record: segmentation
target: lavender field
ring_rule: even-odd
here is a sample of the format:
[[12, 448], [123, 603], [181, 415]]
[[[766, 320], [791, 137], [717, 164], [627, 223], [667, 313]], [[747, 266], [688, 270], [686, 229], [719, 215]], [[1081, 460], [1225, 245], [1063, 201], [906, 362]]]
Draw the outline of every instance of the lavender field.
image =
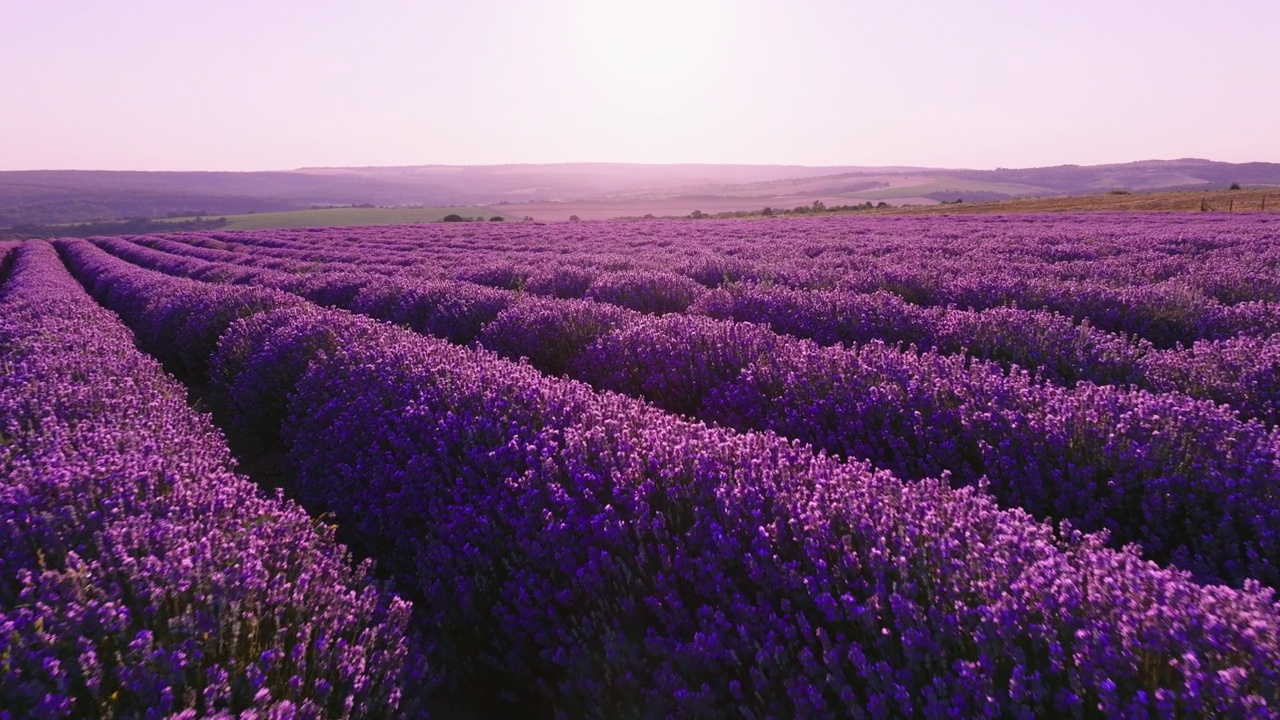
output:
[[612, 718], [1280, 717], [1280, 219], [1263, 215], [1085, 214], [680, 222], [494, 223], [193, 233], [0, 243], [0, 717], [386, 717], [399, 715]]

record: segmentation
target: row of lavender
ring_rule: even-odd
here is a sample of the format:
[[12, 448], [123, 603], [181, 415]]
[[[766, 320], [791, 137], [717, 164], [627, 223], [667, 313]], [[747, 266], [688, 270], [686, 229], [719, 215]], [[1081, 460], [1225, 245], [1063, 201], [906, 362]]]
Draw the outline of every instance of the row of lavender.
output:
[[[833, 285], [852, 277], [873, 277], [888, 271], [914, 268], [924, 278], [939, 270], [956, 280], [981, 269], [985, 275], [1006, 269], [1012, 277], [1124, 287], [1159, 284], [1174, 279], [1228, 305], [1250, 300], [1280, 300], [1280, 288], [1275, 280], [1254, 283], [1249, 276], [1280, 261], [1274, 244], [1275, 218], [1262, 217], [1213, 218], [1199, 215], [1077, 215], [933, 218], [831, 218], [801, 222], [769, 223], [734, 221], [706, 223], [594, 223], [575, 226], [404, 226], [379, 228], [377, 238], [358, 228], [315, 228], [258, 233], [255, 241], [267, 254], [287, 253], [304, 245], [324, 254], [324, 262], [364, 263], [369, 253], [427, 252], [452, 273], [495, 278], [505, 266], [508, 277], [528, 277], [540, 269], [570, 264], [597, 270], [653, 269], [678, 271], [713, 287], [724, 280], [768, 281], [809, 288]], [[204, 235], [207, 246], [244, 242], [235, 232]]]
[[1244, 418], [1257, 418], [1272, 426], [1280, 424], [1280, 341], [1269, 321], [1227, 334], [1225, 339], [1196, 341], [1191, 347], [1158, 350], [1147, 340], [1099, 330], [1086, 317], [1080, 325], [1060, 313], [999, 307], [976, 311], [914, 306], [889, 293], [860, 294], [831, 291], [799, 291], [782, 287], [743, 286], [706, 293], [690, 311], [713, 317], [765, 324], [781, 333], [812, 339], [823, 345], [854, 345], [874, 340], [912, 345], [946, 354], [964, 354], [1026, 369], [1054, 382], [1070, 385], [1083, 381], [1106, 385], [1130, 385], [1161, 392], [1176, 391], [1230, 406]]
[[838, 218], [792, 223], [736, 221], [697, 224], [641, 223], [590, 224], [579, 228], [466, 228], [420, 227], [371, 231], [318, 229], [247, 234], [219, 233], [188, 240], [208, 247], [239, 248], [249, 242], [257, 253], [295, 259], [300, 252], [317, 261], [358, 267], [373, 262], [509, 288], [574, 290], [582, 279], [622, 270], [673, 271], [712, 288], [727, 282], [766, 283], [808, 290], [830, 288], [862, 293], [886, 290], [919, 305], [983, 309], [1004, 306], [1052, 311], [1106, 330], [1142, 336], [1162, 347], [1231, 337], [1241, 332], [1268, 333], [1280, 331], [1277, 226], [1273, 218], [1208, 219], [1196, 216], [1065, 216], [1018, 218], [882, 219]]
[[[529, 293], [566, 298], [585, 297], [645, 312], [681, 312], [765, 324], [778, 332], [811, 339], [823, 345], [852, 345], [878, 340], [954, 354], [964, 352], [972, 356], [1026, 369], [1047, 379], [1066, 384], [1087, 381], [1099, 384], [1132, 385], [1161, 392], [1176, 391], [1230, 406], [1244, 418], [1258, 418], [1270, 425], [1280, 424], [1280, 340], [1273, 334], [1270, 320], [1244, 328], [1218, 328], [1232, 336], [1221, 340], [1199, 341], [1189, 349], [1157, 350], [1149, 341], [1103, 331], [1054, 312], [1001, 307], [978, 311], [915, 306], [887, 292], [802, 291], [782, 286], [740, 285], [709, 292], [687, 278], [663, 272], [630, 272], [595, 275], [563, 266], [529, 282]], [[132, 238], [146, 247], [219, 263], [218, 268], [194, 267], [188, 271], [208, 280], [272, 283], [271, 272], [261, 278], [246, 268], [295, 273], [317, 272], [304, 250], [297, 259], [262, 257], [251, 243], [251, 253], [202, 248], [162, 238]], [[312, 286], [325, 282], [347, 288], [361, 285], [366, 274], [403, 274], [404, 266], [371, 262], [354, 272], [325, 266]], [[502, 301], [493, 293], [484, 294], [463, 281], [444, 282], [439, 293], [464, 295], [491, 307]], [[142, 255], [138, 262], [155, 262]]]
[[953, 490], [934, 479], [909, 484], [863, 465], [840, 463], [772, 435], [734, 432], [680, 420], [638, 402], [475, 351], [346, 313], [290, 303], [231, 323], [246, 301], [224, 287], [164, 276], [120, 261], [81, 241], [61, 241], [62, 252], [80, 279], [158, 348], [192, 363], [207, 350], [208, 379], [240, 427], [279, 434], [300, 496], [330, 513], [409, 590], [438, 643], [439, 665], [461, 682], [483, 679], [514, 697], [546, 702], [564, 717], [769, 717], [1008, 716], [1165, 717], [1221, 712], [1272, 718], [1280, 708], [1280, 612], [1269, 589], [1207, 587], [1074, 532], [1057, 533], [1017, 511], [1001, 511], [974, 489]]
[[184, 388], [134, 347], [134, 337], [116, 316], [98, 306], [68, 272], [49, 243], [33, 241], [21, 246], [0, 296], [0, 464], [4, 480], [0, 488], [0, 717], [162, 717], [185, 710], [190, 716], [255, 710], [272, 717], [384, 717], [398, 706], [409, 651], [404, 636], [409, 609], [405, 602], [377, 591], [324, 526], [317, 527], [295, 503], [260, 495], [248, 479], [235, 473], [226, 443], [206, 419], [188, 408]]
[[[960, 356], [904, 351], [876, 343], [850, 348], [822, 347], [750, 324], [676, 315], [654, 317], [591, 301], [516, 298], [495, 290], [436, 281], [393, 280], [384, 276], [314, 273], [302, 277], [274, 272], [236, 277], [299, 293], [322, 305], [338, 306], [457, 342], [473, 340], [511, 359], [526, 357], [535, 368], [648, 400], [664, 409], [743, 430], [769, 430], [842, 456], [867, 460], [906, 479], [948, 476], [957, 485], [985, 484], [998, 501], [1040, 517], [1067, 520], [1088, 531], [1107, 530], [1115, 544], [1140, 543], [1148, 558], [1190, 570], [1201, 581], [1239, 584], [1248, 579], [1280, 586], [1280, 507], [1273, 501], [1280, 484], [1280, 435], [1257, 422], [1243, 422], [1228, 409], [1176, 393], [1155, 393], [1086, 384], [1067, 389]], [[122, 241], [103, 242], [112, 251], [170, 273], [209, 276], [228, 272], [224, 265], [146, 250]]]

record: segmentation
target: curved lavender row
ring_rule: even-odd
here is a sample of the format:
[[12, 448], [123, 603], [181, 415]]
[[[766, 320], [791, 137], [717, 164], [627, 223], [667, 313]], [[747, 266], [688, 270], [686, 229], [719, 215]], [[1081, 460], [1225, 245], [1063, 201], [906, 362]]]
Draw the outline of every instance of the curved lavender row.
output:
[[[137, 243], [126, 237], [95, 237], [86, 240], [116, 256], [145, 267], [160, 269], [158, 265], [163, 264], [165, 273], [213, 283], [238, 284], [249, 285], [283, 281], [304, 268], [303, 264], [292, 261], [282, 264], [270, 261], [263, 263], [261, 257], [252, 263], [246, 254], [223, 251], [204, 251], [200, 248], [183, 246], [179, 243], [161, 239], [136, 238]], [[216, 260], [200, 256], [204, 255], [222, 256]], [[188, 251], [179, 253], [180, 248]]]
[[129, 274], [128, 269], [135, 267], [100, 250], [86, 240], [62, 239], [54, 242], [68, 265], [94, 297], [120, 315], [135, 331], [139, 344], [175, 372], [199, 381], [208, 372], [205, 364], [225, 328], [238, 318], [271, 309], [301, 304], [305, 301], [289, 293], [264, 288], [215, 284], [166, 275], [158, 287], [153, 287], [157, 276]]
[[[971, 355], [1044, 372], [1049, 378], [1069, 383], [1084, 379], [1103, 384], [1135, 382], [1137, 358], [1154, 349], [1120, 336], [1077, 325], [1064, 316], [1006, 308], [977, 312], [918, 307], [886, 292], [869, 295], [797, 290], [781, 286], [750, 285], [706, 294], [695, 282], [670, 273], [612, 273], [584, 277], [577, 268], [559, 268], [524, 282], [514, 267], [481, 268], [468, 274], [468, 281], [499, 286], [520, 286], [536, 294], [589, 298], [639, 311], [656, 313], [689, 311], [718, 318], [768, 324], [778, 332], [816, 340], [822, 344], [852, 344], [880, 340], [954, 353], [966, 350]], [[184, 255], [218, 263], [245, 262], [252, 254], [205, 249], [167, 239], [143, 239], [147, 248], [175, 254], [179, 259], [169, 260], [132, 247], [120, 240], [102, 244], [115, 254], [150, 267], [163, 262], [165, 271], [196, 278], [232, 282], [267, 282], [279, 288], [289, 283], [265, 273], [254, 277], [227, 268], [213, 269], [198, 261], [183, 260]], [[718, 263], [691, 269], [699, 277], [718, 274], [733, 278], [742, 274]], [[360, 311], [372, 316], [404, 323], [386, 310]], [[323, 297], [314, 299], [324, 305], [346, 306]], [[433, 283], [455, 291], [467, 285]], [[288, 271], [291, 267], [275, 262], [272, 267]]]
[[[1273, 587], [1280, 584], [1280, 507], [1270, 500], [1279, 486], [1280, 442], [1262, 425], [1239, 422], [1229, 411], [1178, 395], [1082, 386], [1068, 392], [958, 356], [905, 352], [874, 344], [850, 350], [818, 347], [752, 325], [685, 316], [654, 317], [606, 312], [594, 303], [541, 299], [521, 302], [500, 314], [482, 331], [480, 342], [512, 358], [531, 357], [540, 371], [569, 374], [601, 388], [644, 398], [667, 410], [742, 429], [771, 430], [843, 456], [867, 460], [904, 478], [936, 477], [948, 472], [957, 484], [975, 484], [985, 478], [998, 501], [1041, 517], [1070, 520], [1089, 531], [1109, 530], [1115, 544], [1140, 543], [1149, 558], [1191, 571], [1200, 581], [1239, 583], [1251, 578]], [[419, 327], [400, 308], [414, 304], [416, 282], [366, 279], [349, 307], [365, 315]]]
[[[1158, 284], [1176, 275], [1187, 279], [1198, 292], [1228, 304], [1254, 300], [1280, 300], [1280, 283], [1266, 274], [1280, 265], [1276, 246], [1277, 226], [1272, 218], [1136, 213], [1101, 216], [1076, 214], [935, 218], [826, 218], [800, 222], [592, 223], [575, 226], [434, 226], [287, 230], [176, 236], [185, 242], [223, 249], [247, 242], [276, 257], [295, 257], [301, 251], [328, 262], [367, 263], [374, 254], [389, 258], [427, 257], [476, 278], [490, 273], [476, 268], [506, 268], [487, 281], [510, 287], [514, 275], [531, 276], [530, 269], [563, 267], [566, 259], [601, 269], [673, 269], [713, 288], [728, 280], [767, 280], [792, 284], [808, 276], [820, 284], [853, 273], [940, 268], [957, 281], [1007, 270], [1007, 278], [1077, 280], [1113, 286]], [[512, 252], [521, 256], [513, 268]], [[1249, 278], [1261, 269], [1263, 277]]]
[[[435, 279], [420, 277], [378, 279], [379, 274], [399, 274], [400, 268], [366, 263], [357, 270], [340, 270], [335, 273], [345, 277], [358, 277], [373, 297], [359, 299], [359, 312], [464, 343], [473, 339], [483, 324], [516, 299], [511, 290], [523, 287], [525, 278], [508, 266], [486, 267], [458, 274], [457, 279]], [[141, 244], [132, 244], [120, 238], [97, 239], [97, 245], [120, 257], [150, 268], [195, 279], [244, 284], [269, 284], [294, 291], [323, 305], [344, 306], [349, 300], [324, 294], [322, 280], [310, 275], [303, 281], [282, 278], [276, 270], [302, 272], [303, 263], [272, 262], [268, 268], [245, 262], [245, 255], [184, 245], [170, 240], [140, 238]], [[669, 272], [631, 271], [601, 274], [584, 283], [579, 292], [565, 292], [563, 278], [556, 276], [545, 291], [593, 299], [635, 311], [656, 314], [684, 312], [706, 289], [687, 277]], [[535, 289], [543, 287], [536, 277], [532, 284]], [[570, 270], [569, 285], [576, 279]]]
[[777, 332], [808, 339], [823, 345], [856, 345], [878, 340], [911, 345], [945, 354], [965, 352], [972, 357], [999, 362], [1006, 369], [1014, 365], [1068, 386], [1082, 380], [1102, 385], [1133, 385], [1159, 392], [1176, 392], [1230, 406], [1243, 420], [1257, 419], [1271, 427], [1280, 426], [1280, 387], [1275, 380], [1280, 369], [1280, 336], [1246, 337], [1196, 343], [1192, 349], [1158, 350], [1145, 340], [1134, 341], [1052, 313], [997, 307], [982, 311], [916, 306], [888, 293], [857, 294], [831, 291], [802, 291], [779, 286], [748, 285], [706, 294], [690, 308], [690, 313], [767, 325]]
[[[1140, 261], [1109, 277], [1090, 277], [1099, 261], [1086, 252], [1087, 261], [1058, 271], [1059, 263], [1018, 263], [1012, 267], [1002, 262], [973, 266], [921, 258], [922, 262], [881, 265], [860, 269], [840, 277], [836, 284], [843, 290], [861, 293], [889, 291], [919, 306], [954, 306], [978, 310], [1004, 306], [1046, 310], [1082, 321], [1088, 319], [1096, 328], [1143, 337], [1161, 348], [1202, 339], [1221, 339], [1239, 334], [1266, 335], [1280, 331], [1280, 306], [1269, 291], [1255, 296], [1242, 292], [1220, 294], [1233, 302], [1228, 305], [1205, 289], [1199, 279], [1212, 274], [1222, 280], [1222, 265], [1214, 262], [1215, 254], [1198, 247], [1170, 249], [1172, 256], [1158, 256], [1146, 266]], [[1235, 285], [1268, 285], [1267, 268], [1276, 269], [1275, 230], [1256, 238], [1272, 250], [1272, 255], [1255, 259], [1258, 263], [1248, 275], [1235, 278]], [[1201, 256], [1189, 267], [1184, 254]], [[1143, 251], [1134, 249], [1131, 254], [1140, 259]]]
[[[770, 325], [776, 332], [813, 339], [823, 345], [860, 343], [878, 340], [911, 344], [949, 354], [960, 352], [1037, 372], [1047, 379], [1071, 384], [1083, 379], [1100, 384], [1133, 385], [1162, 392], [1178, 392], [1231, 405], [1243, 420], [1258, 419], [1272, 427], [1280, 423], [1275, 391], [1259, 377], [1275, 371], [1266, 338], [1243, 339], [1231, 345], [1262, 346], [1261, 354], [1210, 351], [1207, 342], [1197, 354], [1185, 349], [1157, 350], [1144, 340], [1133, 341], [1051, 313], [1004, 307], [973, 311], [915, 306], [889, 293], [857, 294], [752, 285], [703, 294], [689, 309], [691, 313]], [[471, 283], [425, 279], [387, 280], [380, 271], [327, 271], [298, 274], [305, 266], [280, 262], [261, 268], [228, 266], [229, 260], [252, 261], [252, 254], [213, 250], [162, 239], [142, 239], [145, 247], [115, 238], [97, 241], [112, 253], [146, 267], [192, 278], [282, 288], [324, 306], [352, 309], [424, 332], [466, 343], [515, 298]], [[653, 308], [667, 293], [664, 277], [632, 272], [629, 286], [648, 291], [629, 304], [641, 310]], [[576, 289], [561, 292], [556, 284], [547, 291], [565, 297], [588, 296], [594, 276], [583, 279], [573, 267], [556, 269], [549, 277], [553, 283], [564, 273]], [[448, 298], [452, 312], [434, 312], [442, 301], [409, 301], [414, 297]], [[363, 290], [374, 297], [359, 308], [353, 306], [353, 298]]]
[[811, 340], [823, 345], [856, 345], [878, 340], [891, 344], [900, 343], [952, 355], [965, 350], [969, 355], [1043, 373], [1049, 379], [1071, 385], [1083, 379], [1099, 384], [1127, 384], [1141, 381], [1137, 368], [1140, 359], [1155, 350], [1149, 343], [1106, 332], [1053, 313], [996, 307], [981, 312], [913, 305], [898, 296], [881, 291], [868, 294], [828, 291], [803, 291], [781, 286], [762, 286], [753, 284], [714, 291], [700, 298], [689, 313], [767, 325], [777, 332]]
[[1158, 391], [1175, 390], [1228, 405], [1243, 418], [1255, 418], [1273, 427], [1280, 426], [1280, 334], [1264, 338], [1242, 337], [1210, 342], [1198, 342], [1186, 350], [1157, 352], [1141, 360], [1141, 372], [1145, 384]]
[[283, 433], [301, 493], [336, 515], [410, 589], [432, 626], [444, 664], [460, 683], [483, 683], [517, 701], [546, 704], [565, 717], [818, 717], [874, 715], [1014, 716], [1020, 713], [1147, 717], [1148, 713], [1254, 712], [1274, 717], [1280, 697], [1279, 617], [1270, 591], [1197, 586], [1180, 574], [1101, 547], [1093, 537], [1062, 541], [1020, 512], [1001, 511], [979, 494], [927, 480], [909, 485], [860, 465], [844, 465], [767, 434], [740, 434], [678, 420], [621, 396], [595, 394], [581, 384], [548, 379], [529, 368], [343, 313], [291, 309], [239, 321], [229, 330], [212, 365], [226, 382], [277, 388], [276, 406], [288, 394]]
[[[260, 301], [275, 306], [298, 301], [281, 292], [294, 293], [319, 305], [349, 307], [365, 314], [464, 344], [473, 340], [483, 326], [517, 299], [513, 293], [466, 282], [417, 278], [394, 278], [367, 272], [314, 273], [294, 275], [272, 269], [242, 267], [166, 253], [113, 238], [94, 238], [95, 244], [118, 258], [173, 276], [216, 283], [268, 286], [273, 290], [229, 290], [234, 294], [269, 293]], [[198, 349], [205, 358], [213, 345], [205, 343]], [[150, 314], [143, 308], [141, 316]]]
[[[1107, 529], [1116, 543], [1140, 542], [1149, 557], [1190, 570], [1201, 580], [1239, 583], [1251, 577], [1273, 587], [1280, 583], [1280, 507], [1273, 500], [1280, 486], [1280, 439], [1259, 422], [1241, 423], [1229, 410], [1177, 394], [1156, 394], [1083, 384], [1070, 391], [958, 356], [905, 352], [874, 343], [852, 349], [828, 348], [776, 335], [760, 326], [684, 316], [642, 317], [601, 336], [570, 362], [570, 375], [601, 388], [647, 399], [663, 408], [743, 430], [770, 430], [843, 456], [862, 459], [905, 478], [936, 477], [947, 471], [958, 484], [975, 484], [986, 478], [996, 499], [1041, 517], [1067, 519], [1089, 531]], [[523, 323], [500, 319], [492, 325], [498, 346], [519, 357]], [[544, 342], [535, 332], [528, 347]]]
[[[742, 278], [814, 289], [840, 282], [863, 291], [889, 290], [920, 303], [981, 308], [1012, 304], [1031, 309], [1047, 307], [1077, 319], [1091, 316], [1095, 327], [1149, 335], [1160, 346], [1226, 337], [1243, 332], [1266, 335], [1280, 330], [1276, 301], [1280, 283], [1269, 278], [1280, 265], [1276, 226], [1265, 218], [1142, 215], [1097, 217], [1064, 215], [1058, 216], [926, 219], [892, 218], [832, 218], [804, 222], [598, 223], [576, 228], [381, 228], [355, 234], [350, 230], [231, 234], [214, 234], [230, 243], [246, 243], [285, 257], [343, 258], [346, 262], [432, 262], [460, 276], [509, 287], [517, 278], [556, 271], [566, 259], [604, 269], [678, 270], [710, 285]], [[522, 264], [512, 272], [511, 250], [519, 251]], [[340, 247], [357, 240], [368, 252]], [[485, 265], [506, 269], [496, 273], [485, 272]]]
[[0, 706], [12, 717], [158, 717], [186, 709], [205, 714], [251, 710], [293, 717], [385, 717], [397, 707], [407, 654], [404, 635], [409, 605], [372, 589], [363, 568], [353, 569], [347, 552], [293, 503], [261, 496], [247, 479], [234, 473], [225, 443], [207, 419], [188, 409], [182, 387], [133, 346], [133, 334], [86, 295], [46, 242], [24, 244], [0, 300], [0, 396], [0, 466], [5, 469], [0, 494], [0, 654], [4, 659]]

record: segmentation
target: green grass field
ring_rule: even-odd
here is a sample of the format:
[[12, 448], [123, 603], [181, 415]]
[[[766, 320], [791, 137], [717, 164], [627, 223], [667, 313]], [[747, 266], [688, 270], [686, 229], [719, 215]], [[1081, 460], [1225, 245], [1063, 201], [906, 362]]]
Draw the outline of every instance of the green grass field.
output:
[[[508, 220], [517, 220], [521, 217], [508, 217], [500, 210], [484, 207], [446, 208], [330, 208], [227, 216], [228, 224], [224, 229], [243, 230], [307, 227], [343, 227], [373, 225], [409, 224], [441, 221], [446, 215], [455, 214], [465, 217], [482, 217], [486, 219], [495, 216], [502, 216]], [[173, 221], [188, 220], [193, 218], [172, 218]], [[167, 219], [156, 219], [161, 222]]]
[[991, 182], [953, 178], [939, 177], [930, 182], [907, 186], [870, 190], [848, 194], [848, 195], [873, 200], [892, 200], [900, 198], [917, 197], [936, 192], [954, 193], [961, 198], [965, 192], [995, 192], [1015, 196], [1036, 194], [1045, 190], [1034, 186]]

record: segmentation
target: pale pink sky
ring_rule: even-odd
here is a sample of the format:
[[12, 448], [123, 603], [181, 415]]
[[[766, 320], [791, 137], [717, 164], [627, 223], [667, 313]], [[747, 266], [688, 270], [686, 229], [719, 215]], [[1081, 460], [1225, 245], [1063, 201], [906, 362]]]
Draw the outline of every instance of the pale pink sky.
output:
[[1280, 1], [1090, 0], [1080, 2], [930, 0], [865, 2], [826, 0], [222, 0], [0, 0], [0, 170], [52, 168], [180, 170], [255, 170], [321, 166], [578, 162], [846, 164], [992, 168], [1198, 157], [1229, 161], [1280, 161], [1280, 89], [1276, 77]]

